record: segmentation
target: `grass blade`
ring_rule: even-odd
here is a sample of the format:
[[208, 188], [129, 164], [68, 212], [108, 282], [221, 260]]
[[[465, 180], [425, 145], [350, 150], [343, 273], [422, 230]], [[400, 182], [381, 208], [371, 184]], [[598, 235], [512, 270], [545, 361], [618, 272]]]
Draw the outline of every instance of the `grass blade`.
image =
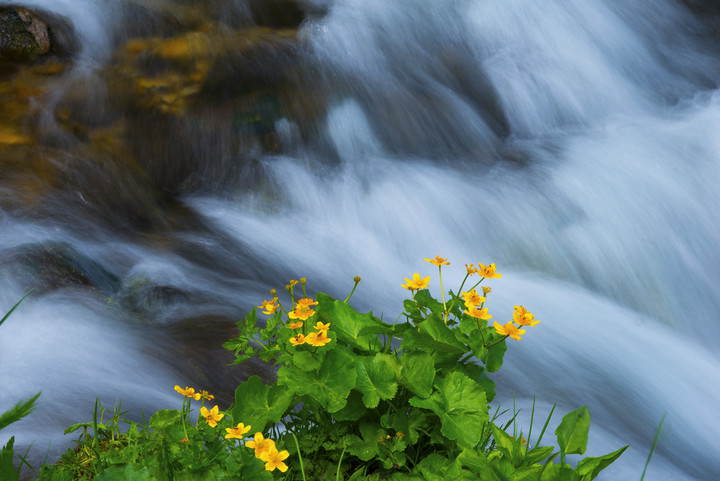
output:
[[658, 442], [660, 433], [667, 414], [664, 414], [657, 429], [651, 448], [642, 473], [640, 481], [643, 481], [646, 473], [647, 468], [649, 464], [655, 449]]

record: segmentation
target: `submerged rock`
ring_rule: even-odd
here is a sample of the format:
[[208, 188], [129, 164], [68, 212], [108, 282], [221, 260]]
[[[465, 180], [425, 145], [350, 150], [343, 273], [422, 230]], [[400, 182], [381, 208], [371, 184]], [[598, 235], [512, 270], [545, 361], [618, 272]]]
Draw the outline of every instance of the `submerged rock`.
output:
[[49, 25], [33, 12], [24, 7], [0, 7], [0, 59], [22, 61], [31, 60], [39, 55], [49, 52], [51, 45]]

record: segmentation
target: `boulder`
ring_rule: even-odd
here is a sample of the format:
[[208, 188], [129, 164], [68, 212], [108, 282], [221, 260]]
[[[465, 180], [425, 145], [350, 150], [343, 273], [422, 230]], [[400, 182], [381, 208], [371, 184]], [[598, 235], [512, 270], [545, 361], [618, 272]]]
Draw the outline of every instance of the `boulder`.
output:
[[51, 36], [48, 24], [33, 12], [24, 7], [0, 7], [0, 59], [22, 61], [32, 60], [39, 55], [49, 52], [51, 45]]

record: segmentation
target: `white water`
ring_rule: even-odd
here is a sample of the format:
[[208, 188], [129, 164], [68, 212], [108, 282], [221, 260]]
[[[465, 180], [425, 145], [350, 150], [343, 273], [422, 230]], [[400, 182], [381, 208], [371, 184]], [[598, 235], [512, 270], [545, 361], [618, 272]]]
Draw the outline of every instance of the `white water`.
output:
[[[304, 26], [309, 51], [334, 102], [318, 134], [320, 148], [301, 148], [288, 156], [262, 159], [280, 199], [272, 205], [252, 194], [230, 198], [207, 194], [188, 197], [187, 204], [210, 223], [217, 237], [184, 240], [219, 250], [231, 238], [244, 256], [231, 262], [307, 278], [313, 286], [337, 296], [345, 295], [355, 274], [363, 277], [355, 305], [396, 318], [405, 293], [399, 284], [414, 272], [435, 273], [421, 258], [438, 254], [452, 260], [445, 287], [464, 275], [463, 263], [496, 262], [504, 278], [493, 281], [489, 307], [498, 320], [509, 319], [513, 304], [523, 304], [543, 321], [507, 350], [506, 364], [496, 378], [502, 404], [509, 408], [514, 391], [528, 423], [532, 395], [537, 396], [540, 422], [556, 400], [558, 415], [587, 403], [592, 414], [590, 455], [602, 455], [628, 443], [632, 446], [599, 480], [638, 480], [662, 414], [668, 417], [646, 480], [707, 480], [720, 478], [720, 423], [715, 409], [720, 403], [719, 307], [720, 267], [719, 189], [720, 169], [720, 98], [715, 90], [719, 62], [697, 43], [700, 25], [672, 2], [489, 1], [337, 0], [325, 18]], [[122, 329], [111, 311], [93, 300], [62, 293], [30, 300], [0, 329], [0, 365], [7, 389], [0, 392], [0, 408], [43, 389], [38, 415], [21, 425], [23, 442], [39, 438], [38, 419], [65, 425], [87, 419], [94, 396], [121, 397], [147, 410], [172, 405], [172, 385], [182, 382], [171, 366], [157, 366], [143, 347], [142, 329]], [[112, 239], [82, 240], [57, 227], [28, 224], [5, 218], [3, 246], [45, 239], [65, 240], [124, 279], [140, 274], [160, 284], [215, 293], [220, 311], [236, 305], [239, 315], [261, 299], [269, 287], [281, 289], [287, 278], [251, 283], [216, 275], [197, 263]], [[8, 307], [23, 294], [8, 274], [3, 276], [2, 305]], [[332, 168], [316, 162], [331, 151], [341, 160]], [[194, 313], [206, 306], [175, 306], [176, 313]], [[88, 375], [79, 381], [74, 371], [80, 364]], [[42, 331], [42, 344], [28, 341]]]

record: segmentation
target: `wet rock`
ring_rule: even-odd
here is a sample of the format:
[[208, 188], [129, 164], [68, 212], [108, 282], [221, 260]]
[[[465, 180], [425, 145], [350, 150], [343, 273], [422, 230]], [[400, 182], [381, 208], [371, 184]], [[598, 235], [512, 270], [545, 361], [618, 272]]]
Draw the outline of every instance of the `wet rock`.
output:
[[97, 290], [105, 295], [110, 295], [118, 289], [120, 282], [118, 278], [95, 261], [80, 253], [69, 244], [61, 242], [53, 242], [46, 244], [32, 244], [20, 246], [8, 252], [3, 264], [19, 266], [18, 278], [27, 289], [33, 288], [38, 293], [48, 292], [62, 288], [77, 287]]
[[[197, 389], [205, 389], [212, 393], [220, 404], [229, 405], [234, 402], [234, 389], [252, 375], [258, 375], [268, 382], [275, 378], [276, 368], [255, 358], [249, 360], [239, 365], [230, 365], [234, 360], [234, 354], [221, 347], [224, 342], [237, 335], [237, 328], [232, 320], [218, 317], [207, 316], [198, 318], [185, 319], [170, 327], [164, 328], [164, 332], [157, 337], [170, 337], [173, 342], [169, 349], [174, 359], [174, 367], [185, 375]], [[162, 361], [167, 362], [168, 353], [162, 350]]]
[[0, 59], [19, 61], [30, 61], [39, 55], [49, 52], [51, 46], [49, 25], [33, 12], [23, 7], [1, 7], [0, 12]]
[[273, 88], [287, 81], [299, 58], [299, 45], [295, 30], [274, 31], [263, 27], [241, 32], [227, 39], [222, 53], [216, 56], [209, 68], [202, 89], [203, 94], [222, 100], [234, 96], [254, 90]]
[[291, 28], [297, 28], [305, 18], [305, 12], [296, 0], [249, 0], [248, 4], [254, 20], [257, 25], [278, 29]]

